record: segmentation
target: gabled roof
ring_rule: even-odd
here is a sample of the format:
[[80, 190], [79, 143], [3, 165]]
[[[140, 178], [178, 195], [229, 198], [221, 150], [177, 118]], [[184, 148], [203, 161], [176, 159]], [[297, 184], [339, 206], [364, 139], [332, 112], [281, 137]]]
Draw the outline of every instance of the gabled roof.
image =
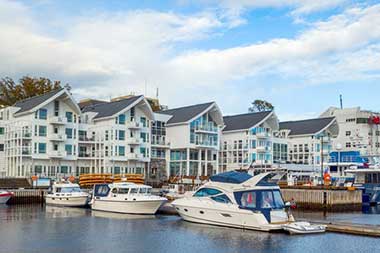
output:
[[82, 109], [88, 106], [92, 106], [98, 104], [104, 103], [108, 103], [107, 101], [92, 99], [83, 99], [85, 100], [81, 100], [78, 104], [78, 106]]
[[107, 117], [110, 117], [121, 111], [143, 97], [142, 95], [138, 96], [135, 96], [117, 101], [113, 102], [108, 102], [91, 105], [87, 106], [82, 109], [82, 112], [97, 112], [97, 115], [93, 118], [95, 119]]
[[244, 130], [249, 129], [253, 127], [262, 121], [272, 113], [274, 111], [267, 111], [263, 112], [259, 112], [242, 114], [237, 115], [225, 116], [223, 118], [225, 126], [225, 127], [222, 132], [229, 131]]
[[51, 98], [63, 90], [65, 88], [58, 88], [60, 89], [53, 90], [44, 94], [32, 97], [19, 101], [14, 104], [14, 107], [19, 107], [20, 109], [15, 113], [20, 113], [28, 111], [39, 105], [47, 100]]
[[215, 103], [213, 102], [208, 102], [210, 103], [206, 103], [194, 105], [183, 107], [166, 110], [161, 111], [157, 112], [161, 114], [171, 115], [172, 116], [168, 122], [166, 123], [168, 124], [172, 124], [183, 123], [187, 122], [203, 112], [212, 105]]
[[280, 122], [280, 130], [290, 130], [289, 136], [304, 135], [310, 135], [319, 133], [321, 131], [330, 125], [335, 119], [335, 117], [327, 117], [325, 118], [319, 118], [303, 120], [295, 121]]

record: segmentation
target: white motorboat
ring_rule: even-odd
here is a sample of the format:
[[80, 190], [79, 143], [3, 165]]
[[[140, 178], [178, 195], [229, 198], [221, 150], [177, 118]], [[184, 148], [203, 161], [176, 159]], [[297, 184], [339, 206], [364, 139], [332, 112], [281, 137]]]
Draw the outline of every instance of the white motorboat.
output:
[[121, 213], [134, 214], [155, 214], [159, 208], [168, 199], [161, 197], [152, 195], [151, 193], [152, 187], [148, 186], [125, 182], [119, 182], [121, 183], [105, 184], [98, 184], [94, 185], [93, 196], [91, 203], [92, 210]]
[[72, 207], [84, 206], [88, 203], [89, 194], [81, 190], [78, 184], [76, 184], [69, 182], [55, 182], [52, 187], [52, 191], [46, 195], [46, 199], [45, 200], [47, 205], [65, 206]]
[[326, 225], [317, 225], [311, 224], [308, 222], [293, 222], [295, 223], [290, 223], [283, 226], [283, 229], [291, 234], [305, 234], [324, 233], [326, 230]]
[[8, 201], [13, 195], [13, 193], [8, 191], [0, 190], [0, 204], [6, 204]]
[[192, 197], [187, 197], [175, 200], [172, 204], [176, 209], [179, 214], [185, 221], [238, 228], [266, 231], [284, 231], [283, 226], [294, 222], [294, 218], [290, 213], [288, 207], [290, 204], [285, 205], [278, 185], [269, 180], [275, 175], [272, 173], [263, 173], [256, 176], [251, 176], [246, 173], [232, 171], [223, 173], [210, 177], [211, 180], [198, 189]]

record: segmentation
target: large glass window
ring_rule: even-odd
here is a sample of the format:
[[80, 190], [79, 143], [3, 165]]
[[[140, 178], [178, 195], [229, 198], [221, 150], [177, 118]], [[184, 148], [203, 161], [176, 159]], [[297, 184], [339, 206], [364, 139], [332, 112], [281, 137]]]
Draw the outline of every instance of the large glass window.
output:
[[204, 197], [211, 196], [223, 193], [219, 190], [211, 188], [203, 188], [199, 190], [192, 196], [197, 197]]
[[65, 131], [66, 135], [68, 139], [72, 139], [73, 137], [73, 129], [71, 128], [66, 128]]
[[221, 195], [220, 195], [212, 197], [210, 198], [217, 202], [224, 203], [231, 203], [230, 199], [226, 196], [228, 195], [223, 194]]
[[73, 154], [72, 150], [73, 152], [73, 146], [69, 144], [66, 144], [65, 146], [65, 150], [67, 153], [67, 155], [72, 155]]
[[118, 152], [119, 156], [125, 156], [125, 147], [123, 146], [119, 146], [118, 148]]
[[118, 119], [118, 124], [120, 124], [124, 125], [125, 124], [125, 120], [126, 120], [125, 114], [121, 114], [120, 116], [119, 114], [117, 121]]
[[4, 127], [0, 127], [0, 135], [3, 135], [4, 133]]
[[43, 109], [39, 109], [39, 119], [47, 119], [47, 109], [41, 108]]
[[275, 209], [280, 209], [284, 208], [284, 203], [281, 194], [279, 190], [251, 190], [253, 191], [235, 192], [234, 195], [237, 202], [241, 208], [254, 209], [268, 209], [266, 208]]
[[73, 113], [71, 112], [66, 112], [67, 123], [68, 122], [70, 123], [73, 122]]
[[119, 137], [118, 135], [119, 139], [120, 140], [125, 140], [125, 131], [123, 130], [119, 130]]
[[39, 126], [38, 130], [39, 128], [39, 136], [46, 136], [47, 134], [47, 127], [45, 126]]
[[45, 154], [46, 152], [46, 143], [39, 143], [38, 146], [38, 150], [40, 154]]

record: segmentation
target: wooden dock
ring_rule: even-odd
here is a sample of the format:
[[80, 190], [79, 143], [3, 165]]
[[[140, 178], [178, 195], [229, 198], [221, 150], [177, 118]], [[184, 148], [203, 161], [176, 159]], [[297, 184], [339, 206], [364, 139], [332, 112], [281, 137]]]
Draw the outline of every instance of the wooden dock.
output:
[[344, 222], [332, 221], [320, 220], [298, 219], [300, 221], [307, 221], [314, 224], [322, 224], [327, 226], [325, 231], [331, 232], [348, 234], [365, 236], [380, 237], [380, 225], [360, 224], [356, 223]]
[[7, 204], [11, 205], [20, 204], [35, 204], [39, 203], [43, 204], [44, 202], [44, 198], [46, 194], [47, 190], [39, 189], [17, 189], [15, 190], [8, 190], [10, 191], [14, 193], [14, 194], [7, 203]]
[[281, 187], [282, 194], [285, 201], [290, 201], [294, 200], [296, 203], [298, 208], [304, 209], [315, 210], [339, 211], [350, 210], [361, 210], [362, 204], [362, 190], [348, 190], [345, 188], [335, 188], [313, 187]]

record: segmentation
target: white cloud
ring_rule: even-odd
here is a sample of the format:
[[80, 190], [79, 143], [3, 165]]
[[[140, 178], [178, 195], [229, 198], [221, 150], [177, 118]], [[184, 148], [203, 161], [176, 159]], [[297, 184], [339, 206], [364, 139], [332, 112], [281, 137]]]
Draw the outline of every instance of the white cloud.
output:
[[[46, 32], [42, 27], [49, 24], [37, 22], [31, 15], [27, 6], [14, 2], [0, 0], [0, 75], [18, 77], [25, 74], [46, 76], [68, 82], [74, 86], [73, 92], [80, 97], [86, 96], [106, 98], [131, 92], [142, 93], [146, 81], [151, 96], [155, 87], [160, 87], [161, 97], [166, 104], [177, 105], [227, 97], [236, 102], [224, 102], [232, 106], [237, 103], [242, 92], [235, 91], [242, 81], [247, 80], [251, 83], [249, 90], [257, 90], [259, 82], [254, 78], [277, 76], [288, 79], [295, 78], [298, 83], [317, 84], [342, 80], [359, 80], [367, 78], [378, 78], [379, 72], [378, 61], [380, 54], [380, 5], [352, 8], [325, 21], [312, 24], [309, 29], [292, 39], [276, 38], [266, 42], [244, 46], [215, 50], [181, 50], [181, 46], [197, 40], [201, 41], [218, 33], [220, 29], [232, 25], [225, 22], [224, 18], [210, 11], [185, 15], [169, 12], [146, 10], [112, 13], [91, 13], [91, 16], [70, 17], [70, 26], [64, 26], [59, 38]], [[317, 6], [304, 4], [299, 1], [286, 1], [304, 12], [325, 8], [323, 4]], [[265, 94], [265, 86], [260, 85], [260, 93]], [[268, 1], [275, 4], [279, 1]]]

